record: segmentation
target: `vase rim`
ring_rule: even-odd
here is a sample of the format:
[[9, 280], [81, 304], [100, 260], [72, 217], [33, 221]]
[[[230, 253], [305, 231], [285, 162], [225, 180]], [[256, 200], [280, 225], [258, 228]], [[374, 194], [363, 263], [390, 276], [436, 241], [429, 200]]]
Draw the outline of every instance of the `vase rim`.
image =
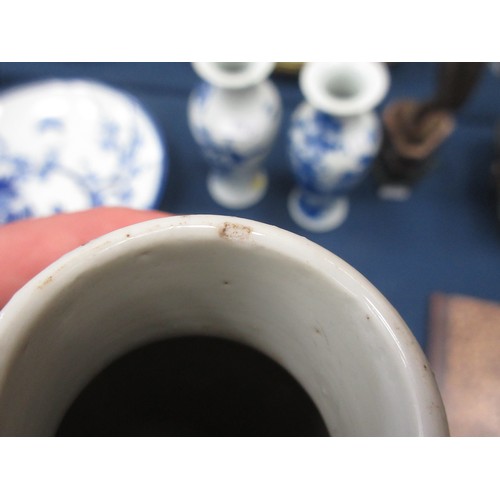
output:
[[248, 87], [259, 84], [267, 78], [271, 74], [275, 67], [275, 62], [193, 62], [192, 67], [199, 77], [211, 84], [217, 87], [229, 89], [239, 89]]
[[304, 64], [299, 76], [299, 83], [301, 91], [307, 101], [315, 108], [326, 113], [339, 116], [350, 116], [364, 113], [370, 111], [378, 105], [386, 95], [390, 84], [390, 74], [385, 64], [374, 62], [314, 62]]
[[[58, 303], [65, 304], [64, 297], [69, 290], [76, 290], [85, 279], [92, 288], [110, 276], [110, 269], [134, 263], [144, 271], [144, 266], [156, 266], [160, 255], [175, 257], [174, 249], [196, 249], [200, 256], [208, 245], [224, 250], [224, 255], [231, 260], [225, 264], [231, 269], [250, 253], [264, 265], [261, 273], [269, 273], [276, 258], [298, 276], [308, 275], [320, 277], [320, 288], [331, 295], [322, 308], [327, 312], [335, 302], [352, 308], [357, 327], [352, 326], [368, 343], [364, 356], [385, 351], [394, 369], [384, 368], [373, 383], [375, 387], [384, 379], [383, 374], [393, 373], [404, 378], [400, 385], [383, 384], [381, 392], [392, 391], [405, 395], [404, 402], [395, 396], [393, 412], [405, 406], [404, 414], [412, 417], [411, 432], [418, 435], [446, 435], [447, 427], [444, 409], [436, 382], [422, 350], [404, 321], [378, 289], [344, 260], [312, 241], [275, 226], [243, 218], [218, 215], [197, 214], [154, 219], [116, 230], [100, 237], [64, 255], [33, 278], [13, 296], [0, 315], [0, 334], [2, 345], [0, 352], [0, 402], [5, 405], [6, 395], [5, 388], [16, 358], [23, 357], [33, 333], [39, 330], [33, 327]], [[214, 273], [199, 277], [200, 282], [205, 281], [204, 289], [221, 280], [223, 267], [216, 264]], [[0, 420], [0, 434], [6, 435], [5, 406], [0, 406], [4, 420]], [[106, 304], [95, 304], [104, 316], [113, 308]], [[265, 278], [260, 286], [254, 285], [254, 293], [265, 293]], [[329, 326], [321, 335], [332, 340], [339, 338], [332, 332], [328, 334]], [[363, 366], [363, 352], [355, 362]], [[304, 340], [304, 345], [316, 343], [309, 339]], [[246, 281], [238, 271], [239, 283]], [[249, 320], [244, 318], [242, 324], [254, 324]], [[378, 357], [373, 366], [381, 367]], [[325, 357], [333, 353], [328, 346]], [[215, 312], [205, 317], [219, 317]], [[144, 280], [149, 280], [150, 273], [146, 273]], [[236, 260], [232, 260], [234, 255], [241, 256]], [[180, 270], [177, 279], [184, 274]], [[283, 337], [280, 331], [275, 337]], [[143, 309], [154, 311], [155, 307]], [[222, 306], [223, 295], [219, 294]]]

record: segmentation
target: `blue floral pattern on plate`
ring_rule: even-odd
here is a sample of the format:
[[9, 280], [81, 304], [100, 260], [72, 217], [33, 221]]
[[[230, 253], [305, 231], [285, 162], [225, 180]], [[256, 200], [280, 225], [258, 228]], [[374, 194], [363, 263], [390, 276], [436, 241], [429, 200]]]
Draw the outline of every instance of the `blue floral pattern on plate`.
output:
[[167, 160], [164, 146], [153, 123], [137, 100], [131, 96], [95, 82], [80, 80], [50, 80], [15, 88], [0, 96], [0, 223], [36, 216], [44, 216], [62, 212], [69, 212], [104, 205], [138, 208], [151, 208], [155, 206], [164, 184], [167, 170]]

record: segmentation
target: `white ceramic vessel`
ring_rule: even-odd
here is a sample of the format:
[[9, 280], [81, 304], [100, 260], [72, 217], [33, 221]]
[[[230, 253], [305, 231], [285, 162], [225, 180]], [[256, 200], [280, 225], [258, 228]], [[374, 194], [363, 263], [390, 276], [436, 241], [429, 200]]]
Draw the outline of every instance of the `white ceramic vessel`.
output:
[[0, 435], [53, 435], [66, 409], [90, 379], [115, 358], [140, 345], [164, 338], [193, 334], [221, 336], [252, 346], [281, 364], [310, 394], [332, 436], [376, 436], [447, 435], [447, 425], [441, 398], [427, 360], [405, 323], [382, 295], [353, 268], [323, 248], [299, 236], [266, 224], [233, 217], [194, 215], [152, 220], [112, 232], [62, 257], [18, 291], [0, 314]]
[[166, 184], [168, 164], [165, 143], [145, 109], [135, 97], [96, 81], [72, 80], [44, 80], [12, 88], [0, 95], [0, 223], [28, 217], [46, 216], [61, 212], [71, 212], [103, 205], [115, 206], [120, 205], [139, 209], [156, 207]]
[[310, 231], [323, 232], [331, 230], [341, 225], [347, 216], [349, 207], [348, 194], [364, 177], [369, 170], [381, 144], [382, 132], [378, 117], [373, 110], [386, 94], [389, 86], [389, 75], [385, 65], [378, 63], [307, 63], [302, 68], [299, 77], [300, 87], [305, 99], [293, 113], [289, 129], [289, 155], [297, 186], [290, 194], [288, 205], [290, 216], [300, 226]]
[[207, 180], [208, 192], [218, 204], [231, 209], [243, 209], [258, 203], [266, 193], [268, 178], [264, 162], [273, 144], [281, 122], [282, 109], [281, 100], [276, 87], [268, 78], [274, 67], [274, 63], [252, 63], [248, 62], [236, 63], [224, 62], [216, 63], [205, 62], [193, 64], [193, 68], [204, 81], [193, 90], [189, 99], [188, 108], [189, 124], [194, 138], [210, 165], [210, 170]]

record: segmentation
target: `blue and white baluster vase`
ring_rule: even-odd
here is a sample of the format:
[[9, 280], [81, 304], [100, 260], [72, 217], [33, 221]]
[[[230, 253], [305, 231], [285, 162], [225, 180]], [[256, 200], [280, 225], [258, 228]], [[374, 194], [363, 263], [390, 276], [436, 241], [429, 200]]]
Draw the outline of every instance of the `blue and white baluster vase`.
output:
[[193, 90], [188, 103], [188, 120], [192, 134], [210, 165], [210, 169], [207, 180], [208, 191], [213, 199], [222, 206], [231, 209], [244, 209], [258, 203], [266, 193], [268, 182], [268, 176], [264, 165], [264, 161], [274, 143], [281, 122], [282, 110], [281, 98], [276, 87], [268, 78], [274, 68], [274, 63], [260, 62], [201, 62], [193, 64], [194, 71], [202, 78], [203, 82]]
[[289, 195], [288, 208], [291, 217], [302, 228], [316, 232], [325, 232], [340, 226], [347, 217], [349, 206], [348, 194], [365, 176], [370, 169], [381, 145], [382, 129], [379, 119], [374, 109], [386, 95], [391, 81], [385, 63], [305, 63], [299, 75], [299, 84], [304, 100], [293, 113], [289, 130], [289, 156], [297, 186]]

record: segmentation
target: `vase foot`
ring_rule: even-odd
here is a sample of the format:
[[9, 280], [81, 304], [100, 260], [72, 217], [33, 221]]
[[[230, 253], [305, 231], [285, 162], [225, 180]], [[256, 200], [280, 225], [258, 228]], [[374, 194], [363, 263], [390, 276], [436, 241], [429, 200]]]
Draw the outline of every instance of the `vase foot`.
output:
[[268, 182], [268, 176], [263, 172], [258, 172], [250, 182], [243, 183], [221, 177], [214, 174], [210, 174], [207, 179], [207, 188], [213, 200], [223, 207], [231, 209], [243, 209], [248, 208], [258, 203], [264, 196], [267, 190]]
[[291, 217], [297, 225], [305, 229], [314, 232], [327, 232], [340, 226], [346, 220], [349, 209], [349, 200], [345, 197], [339, 198], [332, 202], [329, 206], [314, 214], [310, 214], [305, 211], [301, 205], [301, 194], [299, 190], [293, 190], [290, 194], [288, 200], [288, 210]]

